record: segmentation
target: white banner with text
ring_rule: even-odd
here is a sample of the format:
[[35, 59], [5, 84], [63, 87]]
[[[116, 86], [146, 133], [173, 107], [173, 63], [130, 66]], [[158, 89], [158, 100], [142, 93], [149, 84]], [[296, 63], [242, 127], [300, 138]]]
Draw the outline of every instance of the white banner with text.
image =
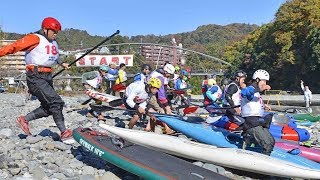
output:
[[[108, 65], [112, 62], [116, 64], [118, 66], [122, 63], [123, 63], [127, 66], [133, 66], [133, 55], [86, 55], [76, 63], [76, 66], [79, 67], [88, 67], [93, 66], [91, 67], [103, 65]], [[78, 58], [82, 55], [80, 54], [75, 56]]]

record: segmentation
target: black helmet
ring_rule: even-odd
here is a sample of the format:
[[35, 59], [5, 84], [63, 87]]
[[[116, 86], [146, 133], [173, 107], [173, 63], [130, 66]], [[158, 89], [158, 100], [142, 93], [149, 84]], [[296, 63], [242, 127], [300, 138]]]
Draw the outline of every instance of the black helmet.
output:
[[141, 65], [141, 71], [143, 71], [145, 69], [149, 69], [149, 71], [153, 71], [152, 70], [149, 64], [145, 64]]
[[230, 84], [229, 83], [229, 79], [227, 78], [223, 78], [221, 81], [221, 86], [226, 85]]
[[240, 70], [236, 71], [234, 75], [234, 79], [236, 79], [238, 77], [245, 77], [246, 79], [247, 75], [246, 72], [242, 71], [243, 70]]

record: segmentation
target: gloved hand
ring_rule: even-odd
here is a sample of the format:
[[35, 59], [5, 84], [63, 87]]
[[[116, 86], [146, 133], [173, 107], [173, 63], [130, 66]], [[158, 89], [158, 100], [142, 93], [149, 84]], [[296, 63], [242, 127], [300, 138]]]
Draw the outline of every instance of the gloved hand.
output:
[[248, 86], [250, 87], [247, 87], [241, 90], [241, 95], [243, 98], [247, 98], [250, 102], [254, 97], [254, 88], [252, 86]]

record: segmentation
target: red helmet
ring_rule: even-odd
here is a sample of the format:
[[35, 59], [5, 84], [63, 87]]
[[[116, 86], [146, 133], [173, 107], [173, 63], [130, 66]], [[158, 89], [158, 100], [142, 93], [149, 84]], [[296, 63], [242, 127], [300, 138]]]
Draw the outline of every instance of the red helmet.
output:
[[61, 26], [60, 22], [56, 19], [51, 17], [49, 17], [45, 18], [42, 22], [42, 28], [55, 30], [56, 31], [61, 31]]

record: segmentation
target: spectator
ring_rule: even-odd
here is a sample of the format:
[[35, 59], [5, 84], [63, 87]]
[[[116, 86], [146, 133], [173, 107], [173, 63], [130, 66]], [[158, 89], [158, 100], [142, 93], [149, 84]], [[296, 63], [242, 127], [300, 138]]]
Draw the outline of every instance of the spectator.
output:
[[122, 98], [124, 98], [125, 87], [126, 87], [127, 75], [125, 71], [126, 65], [123, 63], [121, 63], [119, 67], [118, 76], [118, 78], [116, 80], [115, 85], [118, 85], [120, 87], [124, 88], [124, 89], [119, 91], [121, 99]]
[[116, 67], [116, 64], [114, 62], [110, 62], [109, 64], [109, 68], [106, 75], [107, 88], [106, 92], [107, 94], [111, 94], [115, 96], [115, 91], [113, 91], [113, 87], [116, 81], [118, 75], [118, 71]]
[[300, 86], [301, 84], [301, 89], [303, 90], [304, 94], [305, 107], [307, 108], [310, 113], [312, 113], [312, 109], [310, 107], [312, 99], [312, 93], [309, 88], [308, 86], [305, 86], [303, 81], [301, 80]]

